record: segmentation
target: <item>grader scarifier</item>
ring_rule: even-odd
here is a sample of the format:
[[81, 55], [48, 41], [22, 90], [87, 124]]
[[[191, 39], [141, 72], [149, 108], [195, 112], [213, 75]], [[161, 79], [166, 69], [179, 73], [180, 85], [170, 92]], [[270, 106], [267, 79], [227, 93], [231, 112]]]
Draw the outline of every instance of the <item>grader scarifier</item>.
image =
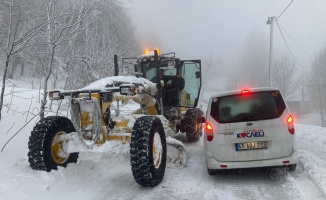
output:
[[[78, 153], [84, 151], [90, 151], [96, 146], [102, 145], [111, 140], [119, 140], [124, 144], [130, 144], [130, 159], [133, 176], [137, 183], [143, 186], [150, 187], [158, 185], [163, 180], [167, 159], [167, 147], [174, 148], [183, 156], [185, 151], [181, 142], [167, 136], [172, 136], [179, 132], [186, 132], [187, 140], [191, 142], [197, 141], [201, 134], [201, 120], [202, 112], [196, 107], [200, 89], [200, 61], [181, 61], [173, 56], [159, 55], [156, 50], [152, 55], [147, 54], [135, 59], [133, 64], [138, 77], [132, 76], [115, 76], [101, 79], [79, 90], [62, 90], [58, 89], [48, 91], [49, 100], [61, 100], [67, 97], [70, 101], [70, 113], [71, 119], [61, 116], [49, 116], [38, 122], [31, 133], [28, 145], [29, 150], [28, 155], [31, 168], [36, 170], [51, 171], [59, 166], [66, 167], [68, 163], [77, 163]], [[132, 100], [140, 105], [139, 109], [130, 114], [120, 113], [114, 117], [111, 110], [113, 103]], [[173, 83], [175, 75], [181, 75], [185, 80], [182, 90], [177, 87], [176, 95], [169, 98], [176, 98], [175, 104], [167, 103], [166, 99], [167, 88]], [[160, 69], [169, 72], [166, 80], [160, 80], [159, 73]], [[130, 63], [131, 58], [125, 58], [123, 64]], [[186, 81], [191, 78], [191, 83]], [[189, 89], [190, 93], [185, 90]]]

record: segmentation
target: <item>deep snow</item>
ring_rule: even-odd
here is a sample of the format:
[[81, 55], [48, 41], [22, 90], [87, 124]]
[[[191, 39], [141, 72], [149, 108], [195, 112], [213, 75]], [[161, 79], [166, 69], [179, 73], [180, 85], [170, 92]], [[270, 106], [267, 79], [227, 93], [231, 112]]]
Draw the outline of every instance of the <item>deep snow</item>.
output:
[[[14, 88], [13, 92], [14, 97], [9, 94], [13, 87], [6, 88], [5, 104], [2, 113], [0, 136], [0, 148], [19, 130], [23, 128], [8, 144], [0, 154], [0, 199], [7, 200], [32, 200], [71, 199], [87, 200], [122, 199], [307, 199], [311, 200], [318, 199], [325, 199], [326, 195], [326, 128], [310, 125], [302, 125], [307, 121], [314, 121], [311, 115], [304, 116], [301, 120], [297, 120], [302, 124], [295, 124], [296, 136], [299, 152], [299, 165], [296, 171], [290, 173], [282, 169], [274, 169], [270, 171], [263, 169], [234, 170], [223, 172], [214, 177], [207, 174], [202, 139], [195, 143], [186, 143], [184, 133], [176, 136], [184, 143], [188, 154], [188, 163], [186, 167], [171, 165], [167, 167], [164, 178], [161, 184], [154, 188], [145, 188], [140, 186], [134, 181], [130, 167], [129, 158], [129, 145], [123, 145], [119, 142], [111, 142], [93, 152], [81, 153], [77, 164], [69, 164], [67, 168], [59, 168], [58, 170], [49, 172], [35, 171], [30, 168], [27, 160], [28, 138], [38, 118], [36, 117], [28, 124], [22, 128], [33, 116], [32, 113], [37, 114], [39, 106], [39, 91], [25, 88]], [[51, 110], [46, 115], [55, 115], [55, 111]]]

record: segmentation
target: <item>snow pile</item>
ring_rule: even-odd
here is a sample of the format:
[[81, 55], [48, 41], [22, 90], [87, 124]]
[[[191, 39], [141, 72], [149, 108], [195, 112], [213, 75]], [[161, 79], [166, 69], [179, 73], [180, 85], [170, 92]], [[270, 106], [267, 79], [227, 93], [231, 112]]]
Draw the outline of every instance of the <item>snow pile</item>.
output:
[[167, 166], [170, 167], [182, 166], [186, 166], [187, 162], [187, 153], [182, 142], [171, 137], [167, 137], [166, 139], [167, 147]]
[[315, 126], [296, 124], [295, 128], [299, 153], [299, 164], [303, 165], [304, 169], [308, 171], [310, 177], [312, 178], [319, 188], [324, 194], [326, 197], [326, 128]]

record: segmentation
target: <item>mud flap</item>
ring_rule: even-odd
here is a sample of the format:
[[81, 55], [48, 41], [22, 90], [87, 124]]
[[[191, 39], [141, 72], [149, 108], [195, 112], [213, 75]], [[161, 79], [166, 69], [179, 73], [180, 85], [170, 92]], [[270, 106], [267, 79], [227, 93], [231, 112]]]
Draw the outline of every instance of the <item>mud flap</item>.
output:
[[171, 137], [167, 137], [166, 139], [167, 149], [167, 166], [170, 167], [181, 166], [185, 167], [187, 164], [188, 157], [187, 159], [187, 153], [182, 142]]

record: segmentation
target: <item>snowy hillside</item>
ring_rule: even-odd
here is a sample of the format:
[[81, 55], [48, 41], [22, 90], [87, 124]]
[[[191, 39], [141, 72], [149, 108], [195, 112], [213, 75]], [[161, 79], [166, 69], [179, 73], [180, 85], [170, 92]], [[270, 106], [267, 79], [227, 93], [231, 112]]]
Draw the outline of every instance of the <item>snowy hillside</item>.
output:
[[[18, 134], [11, 140], [0, 154], [0, 199], [7, 200], [50, 200], [54, 199], [69, 200], [73, 199], [84, 200], [131, 199], [302, 199], [317, 200], [326, 198], [326, 129], [321, 127], [301, 124], [296, 124], [296, 133], [299, 152], [299, 165], [296, 171], [290, 173], [282, 169], [274, 169], [270, 171], [263, 169], [233, 170], [224, 172], [215, 176], [208, 175], [206, 168], [202, 139], [195, 143], [186, 143], [185, 135], [180, 134], [176, 137], [185, 143], [189, 161], [187, 167], [170, 166], [166, 169], [165, 176], [161, 184], [154, 188], [144, 188], [137, 184], [132, 175], [129, 160], [129, 145], [123, 145], [119, 142], [111, 142], [104, 146], [95, 153], [81, 153], [77, 164], [69, 164], [67, 168], [60, 168], [56, 171], [47, 172], [31, 170], [27, 158], [28, 146], [27, 148], [28, 138], [39, 117], [32, 119], [34, 114], [38, 113], [39, 105], [39, 90], [7, 87], [6, 93], [2, 115], [0, 135], [0, 147], [2, 148], [9, 139], [20, 130]], [[53, 110], [46, 115], [54, 115], [56, 105], [52, 105]]]

